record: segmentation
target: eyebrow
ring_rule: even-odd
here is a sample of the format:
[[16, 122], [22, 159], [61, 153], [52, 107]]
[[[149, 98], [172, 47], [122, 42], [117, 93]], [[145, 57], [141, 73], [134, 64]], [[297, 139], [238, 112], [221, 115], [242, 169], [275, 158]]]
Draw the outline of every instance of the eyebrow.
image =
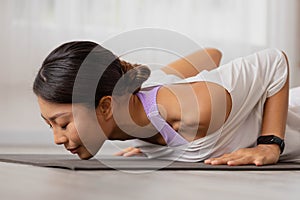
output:
[[[50, 121], [55, 121], [56, 119], [57, 118], [63, 115], [67, 114], [69, 113], [66, 112], [62, 113], [58, 113], [49, 118]], [[46, 120], [48, 120], [42, 115], [41, 113], [41, 117]]]

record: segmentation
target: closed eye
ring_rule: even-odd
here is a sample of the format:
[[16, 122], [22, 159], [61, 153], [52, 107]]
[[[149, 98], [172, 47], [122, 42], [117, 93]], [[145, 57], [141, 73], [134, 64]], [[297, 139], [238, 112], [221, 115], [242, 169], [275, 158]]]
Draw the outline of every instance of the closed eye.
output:
[[67, 124], [61, 127], [61, 129], [66, 130], [67, 127], [69, 123], [67, 123]]

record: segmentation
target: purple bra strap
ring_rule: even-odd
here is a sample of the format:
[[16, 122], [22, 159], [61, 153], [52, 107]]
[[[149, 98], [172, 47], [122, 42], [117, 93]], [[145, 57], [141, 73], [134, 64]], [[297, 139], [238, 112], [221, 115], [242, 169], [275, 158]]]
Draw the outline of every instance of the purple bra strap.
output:
[[161, 86], [155, 86], [150, 89], [148, 88], [141, 91], [136, 94], [141, 101], [143, 105], [145, 111], [148, 118], [153, 125], [160, 133], [168, 146], [173, 147], [190, 143], [185, 139], [177, 132], [163, 119], [158, 110], [157, 104], [156, 102], [156, 98], [158, 90]]

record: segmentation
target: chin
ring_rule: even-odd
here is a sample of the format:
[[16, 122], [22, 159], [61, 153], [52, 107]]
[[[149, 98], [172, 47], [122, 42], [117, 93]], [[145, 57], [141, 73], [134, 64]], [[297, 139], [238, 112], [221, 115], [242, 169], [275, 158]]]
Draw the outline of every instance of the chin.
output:
[[93, 157], [94, 156], [89, 153], [81, 153], [83, 154], [78, 154], [79, 158], [83, 160], [87, 160]]

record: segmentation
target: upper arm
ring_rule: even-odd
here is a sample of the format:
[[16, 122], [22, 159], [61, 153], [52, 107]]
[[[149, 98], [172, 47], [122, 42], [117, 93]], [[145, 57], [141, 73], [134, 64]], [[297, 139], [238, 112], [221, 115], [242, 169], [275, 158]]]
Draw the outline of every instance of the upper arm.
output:
[[205, 48], [207, 49], [200, 50], [188, 55], [173, 62], [162, 68], [160, 69], [163, 71], [168, 74], [173, 74], [182, 78], [187, 78], [193, 76], [194, 76], [203, 70], [210, 70], [215, 68], [219, 66], [221, 58], [222, 58], [222, 53], [218, 50], [214, 48]]

